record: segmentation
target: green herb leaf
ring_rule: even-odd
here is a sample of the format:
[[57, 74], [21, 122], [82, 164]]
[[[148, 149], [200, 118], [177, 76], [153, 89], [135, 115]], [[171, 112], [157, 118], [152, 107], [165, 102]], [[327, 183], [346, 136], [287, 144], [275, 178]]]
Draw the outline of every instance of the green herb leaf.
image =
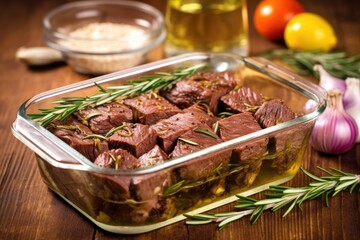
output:
[[185, 182], [185, 180], [181, 180], [183, 181], [180, 181], [170, 186], [164, 191], [164, 195], [167, 196], [173, 194], [179, 190], [183, 185]]
[[195, 130], [194, 131], [194, 132], [201, 133], [211, 137], [215, 139], [218, 137], [214, 134], [208, 131], [208, 130], [197, 129]]

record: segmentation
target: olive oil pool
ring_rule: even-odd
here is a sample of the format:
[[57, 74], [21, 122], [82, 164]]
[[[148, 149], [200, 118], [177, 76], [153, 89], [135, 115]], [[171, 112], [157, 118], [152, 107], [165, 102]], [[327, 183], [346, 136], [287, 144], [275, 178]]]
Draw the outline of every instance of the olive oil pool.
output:
[[223, 51], [234, 52], [244, 56], [248, 55], [248, 18], [246, 0], [168, 0], [165, 16], [166, 20], [167, 36], [165, 47], [167, 56], [171, 56], [187, 52], [200, 51], [212, 51], [216, 52]]

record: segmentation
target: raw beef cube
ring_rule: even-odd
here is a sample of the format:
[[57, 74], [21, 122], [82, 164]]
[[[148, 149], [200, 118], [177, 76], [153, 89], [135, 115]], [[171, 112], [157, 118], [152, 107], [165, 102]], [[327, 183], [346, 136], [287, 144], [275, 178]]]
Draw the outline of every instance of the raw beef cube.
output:
[[169, 158], [165, 152], [157, 145], [155, 147], [148, 152], [139, 157], [140, 162], [142, 167], [145, 167], [155, 165], [156, 163], [163, 162], [169, 159]]
[[165, 99], [157, 94], [153, 92], [149, 93], [146, 93], [130, 99], [125, 99], [124, 103], [132, 109], [134, 116], [134, 120], [140, 123], [150, 125], [155, 123], [161, 119], [164, 119], [172, 116], [178, 113], [183, 112], [179, 108], [170, 103]]
[[[278, 155], [272, 162], [272, 167], [277, 169], [281, 172], [285, 171], [291, 168], [296, 160], [299, 152], [303, 144], [307, 131], [304, 131], [303, 127], [299, 127], [299, 128], [276, 134], [273, 138], [270, 138], [269, 143], [269, 153]], [[292, 111], [281, 99], [276, 99], [266, 102], [264, 102], [262, 106], [258, 109], [254, 116], [263, 128], [274, 126], [278, 124], [286, 122], [293, 119], [297, 117], [297, 114]]]
[[[233, 150], [231, 161], [232, 164], [238, 165], [239, 172], [234, 173], [232, 177], [238, 185], [248, 186], [252, 185], [260, 171], [262, 163], [261, 157], [267, 152], [268, 138], [263, 138], [239, 147]], [[225, 141], [227, 141], [239, 137], [261, 130], [261, 128], [251, 113], [246, 112], [244, 113], [239, 113], [229, 117], [219, 120], [220, 137]]]
[[89, 160], [94, 161], [99, 154], [107, 150], [108, 150], [108, 143], [102, 139], [95, 137], [90, 137], [94, 134], [90, 129], [81, 123], [71, 116], [62, 121], [56, 120], [52, 122], [48, 128], [48, 130], [76, 150], [89, 159]]
[[[144, 222], [146, 219], [157, 220], [157, 221], [166, 219], [169, 215], [173, 215], [175, 210], [173, 202], [170, 198], [166, 199], [161, 197], [166, 189], [171, 185], [171, 172], [168, 170], [163, 170], [158, 172], [132, 178], [129, 188], [133, 199], [142, 203], [135, 208], [131, 215], [135, 222]], [[139, 159], [142, 168], [162, 163], [168, 159], [168, 157], [159, 146], [156, 146], [148, 152], [142, 155]]]
[[250, 112], [254, 113], [262, 104], [264, 101], [262, 95], [258, 92], [247, 87], [241, 87], [237, 89], [230, 91], [228, 94], [221, 97], [221, 101], [223, 105], [224, 111], [228, 111], [237, 113], [246, 112]]
[[[212, 176], [215, 176], [219, 173], [215, 170], [221, 168], [226, 168], [229, 162], [231, 154], [231, 151], [227, 150], [218, 153], [214, 153], [212, 156], [201, 157], [182, 166], [176, 169], [179, 179], [193, 181]], [[202, 124], [182, 134], [178, 140], [174, 150], [171, 154], [172, 158], [183, 156], [200, 150], [223, 142], [206, 124]], [[210, 135], [203, 133], [203, 131], [207, 131]]]
[[208, 102], [210, 108], [213, 113], [216, 114], [218, 113], [219, 103], [219, 99], [230, 91], [236, 86], [237, 82], [235, 75], [229, 72], [199, 72], [188, 78], [178, 82], [171, 88], [167, 90], [162, 92], [162, 95], [172, 103], [183, 109], [192, 105], [200, 101], [204, 101]]
[[167, 119], [163, 119], [150, 127], [155, 130], [158, 136], [158, 143], [161, 148], [168, 154], [172, 151], [176, 143], [177, 139], [180, 135], [193, 128], [194, 128], [202, 123], [197, 119], [196, 120], [195, 114], [191, 113], [179, 113]]
[[[136, 176], [111, 176], [107, 175], [103, 178], [103, 184], [99, 189], [98, 195], [108, 198], [116, 198], [118, 202], [128, 202], [128, 204], [120, 204], [113, 210], [114, 204], [109, 204], [105, 211], [119, 212], [119, 215], [125, 216], [135, 223], [141, 223], [149, 221], [157, 221], [164, 220], [175, 214], [174, 206], [172, 200], [163, 198], [161, 196], [166, 188], [171, 184], [171, 173], [167, 170], [154, 173]], [[159, 155], [165, 156], [159, 147], [155, 147], [148, 152], [144, 154], [141, 159], [137, 159], [127, 151], [122, 149], [113, 149], [103, 153], [95, 160], [96, 165], [108, 168], [113, 168], [121, 170], [142, 168], [161, 163], [165, 160], [161, 158], [153, 158]], [[117, 202], [113, 200], [112, 202]]]
[[[252, 114], [245, 112], [247, 113], [239, 113], [226, 118], [221, 119], [219, 122], [219, 128], [220, 136], [222, 140], [226, 141], [252, 133], [258, 131], [262, 129]], [[263, 155], [267, 150], [268, 138], [263, 138], [252, 143], [238, 148], [234, 150], [234, 157], [233, 158], [234, 162], [239, 162], [247, 160], [257, 159]]]
[[208, 125], [208, 126], [212, 128], [215, 123], [216, 123], [218, 119], [211, 111], [207, 103], [201, 102], [199, 102], [185, 109], [184, 108], [184, 112], [189, 113], [193, 113], [196, 118], [202, 123], [204, 123]]
[[135, 123], [125, 123], [118, 128], [108, 139], [110, 149], [122, 148], [129, 151], [131, 153], [136, 157], [140, 157], [143, 154], [147, 152], [155, 146], [157, 137], [156, 132], [147, 125], [144, 125], [139, 123], [133, 124]]
[[87, 126], [95, 133], [104, 135], [114, 127], [120, 126], [124, 122], [132, 122], [133, 116], [131, 109], [123, 104], [116, 102], [111, 102], [95, 107], [90, 107], [81, 109], [74, 113], [77, 119]]

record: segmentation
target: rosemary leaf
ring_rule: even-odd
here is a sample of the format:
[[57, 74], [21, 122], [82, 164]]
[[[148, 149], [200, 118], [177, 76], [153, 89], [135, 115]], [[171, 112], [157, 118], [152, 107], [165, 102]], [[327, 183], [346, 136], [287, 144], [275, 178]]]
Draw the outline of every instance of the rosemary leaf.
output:
[[213, 221], [210, 219], [208, 220], [192, 220], [194, 221], [188, 220], [187, 219], [186, 224], [193, 225], [197, 225], [210, 223]]
[[243, 217], [244, 216], [246, 215], [244, 214], [238, 213], [237, 215], [230, 217], [229, 217], [224, 220], [220, 222], [219, 227], [221, 229], [227, 225], [229, 223], [237, 220]]
[[196, 215], [184, 214], [184, 216], [188, 217], [188, 218], [200, 220], [214, 219], [217, 218], [213, 215], [207, 214], [198, 214]]
[[228, 217], [235, 216], [239, 214], [239, 212], [228, 212], [224, 213], [217, 213], [213, 215], [216, 217]]
[[185, 180], [181, 180], [183, 181], [180, 181], [170, 186], [164, 191], [164, 195], [167, 196], [172, 194], [176, 192], [182, 187], [185, 182]]
[[263, 212], [266, 208], [266, 205], [262, 205], [264, 206], [258, 206], [260, 207], [256, 208], [252, 215], [250, 216], [250, 220], [252, 224], [256, 223], [259, 218]]
[[335, 191], [339, 191], [340, 189], [340, 191], [347, 188], [349, 186], [353, 184], [358, 182], [360, 180], [356, 178], [351, 181], [344, 182], [338, 185], [335, 189]]
[[268, 199], [258, 200], [258, 201], [253, 204], [255, 205], [262, 205], [273, 204], [283, 201], [283, 199], [279, 198], [272, 198]]
[[257, 200], [253, 198], [240, 195], [237, 195], [235, 196], [239, 198], [238, 202], [243, 201], [252, 202], [256, 202]]
[[82, 138], [85, 139], [89, 139], [96, 138], [104, 140], [107, 140], [107, 138], [101, 135], [97, 134], [88, 134], [90, 135], [86, 135], [86, 136]]
[[282, 217], [285, 217], [290, 213], [291, 209], [292, 211], [295, 206], [296, 206], [297, 200], [301, 197], [299, 196], [294, 200], [293, 200], [292, 204], [290, 206], [283, 215]]
[[177, 139], [183, 142], [187, 143], [194, 146], [198, 146], [199, 144], [195, 142], [188, 139], [182, 138], [180, 137]]
[[303, 169], [302, 169], [305, 174], [309, 177], [317, 181], [322, 182], [327, 180], [324, 180], [314, 175]]
[[234, 115], [234, 113], [228, 112], [222, 112], [218, 113], [218, 116], [221, 117], [225, 117]]
[[328, 192], [330, 191], [326, 192], [325, 197], [325, 203], [328, 208], [329, 204], [329, 198], [330, 192]]
[[208, 131], [208, 130], [197, 129], [195, 130], [194, 131], [194, 132], [201, 133], [209, 136], [215, 139], [216, 139], [217, 136], [214, 134]]
[[241, 209], [241, 208], [245, 209], [249, 208], [253, 208], [253, 203], [244, 203], [236, 205], [235, 204], [234, 208], [238, 208]]

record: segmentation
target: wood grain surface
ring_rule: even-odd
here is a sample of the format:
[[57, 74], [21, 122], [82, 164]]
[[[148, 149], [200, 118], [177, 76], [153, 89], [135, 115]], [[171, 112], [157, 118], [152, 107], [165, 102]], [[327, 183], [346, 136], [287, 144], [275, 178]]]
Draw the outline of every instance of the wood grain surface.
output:
[[[229, 225], [220, 232], [215, 224], [191, 226], [182, 221], [155, 231], [138, 235], [117, 235], [101, 230], [49, 190], [41, 180], [33, 152], [11, 134], [11, 125], [16, 116], [16, 112], [21, 104], [29, 98], [39, 93], [55, 88], [84, 80], [90, 77], [73, 72], [71, 68], [64, 64], [41, 68], [29, 68], [15, 59], [15, 51], [22, 46], [44, 46], [41, 36], [41, 22], [44, 15], [53, 8], [68, 1], [62, 0], [13, 0], [0, 2], [0, 19], [1, 34], [0, 47], [0, 184], [0, 239], [77, 239], [132, 239], [136, 240], [155, 239], [181, 239], [197, 240], [206, 239], [335, 239], [360, 239], [360, 195], [358, 191], [352, 193], [344, 192], [331, 199], [329, 207], [325, 207], [323, 198], [303, 203], [302, 210], [296, 209], [285, 218], [281, 218], [282, 212], [265, 212], [256, 224], [251, 225], [246, 217]], [[302, 0], [301, 2], [308, 11], [317, 13], [325, 17], [334, 27], [339, 39], [338, 49], [345, 51], [350, 55], [360, 53], [360, 2], [356, 0]], [[332, 167], [354, 173], [360, 174], [360, 145], [358, 144], [344, 155], [328, 155], [320, 154], [308, 146], [303, 162], [304, 168], [316, 174], [321, 174], [316, 166], [327, 168]], [[258, 0], [248, 0], [249, 7], [251, 56], [271, 48], [283, 48], [284, 44], [271, 42], [263, 38], [254, 30], [251, 19]], [[299, 186], [309, 183], [309, 179], [300, 173], [286, 185]], [[166, 0], [148, 0], [146, 2], [164, 11]], [[229, 204], [214, 210], [215, 212], [232, 211], [234, 204]], [[260, 198], [262, 194], [256, 194], [254, 198]]]

